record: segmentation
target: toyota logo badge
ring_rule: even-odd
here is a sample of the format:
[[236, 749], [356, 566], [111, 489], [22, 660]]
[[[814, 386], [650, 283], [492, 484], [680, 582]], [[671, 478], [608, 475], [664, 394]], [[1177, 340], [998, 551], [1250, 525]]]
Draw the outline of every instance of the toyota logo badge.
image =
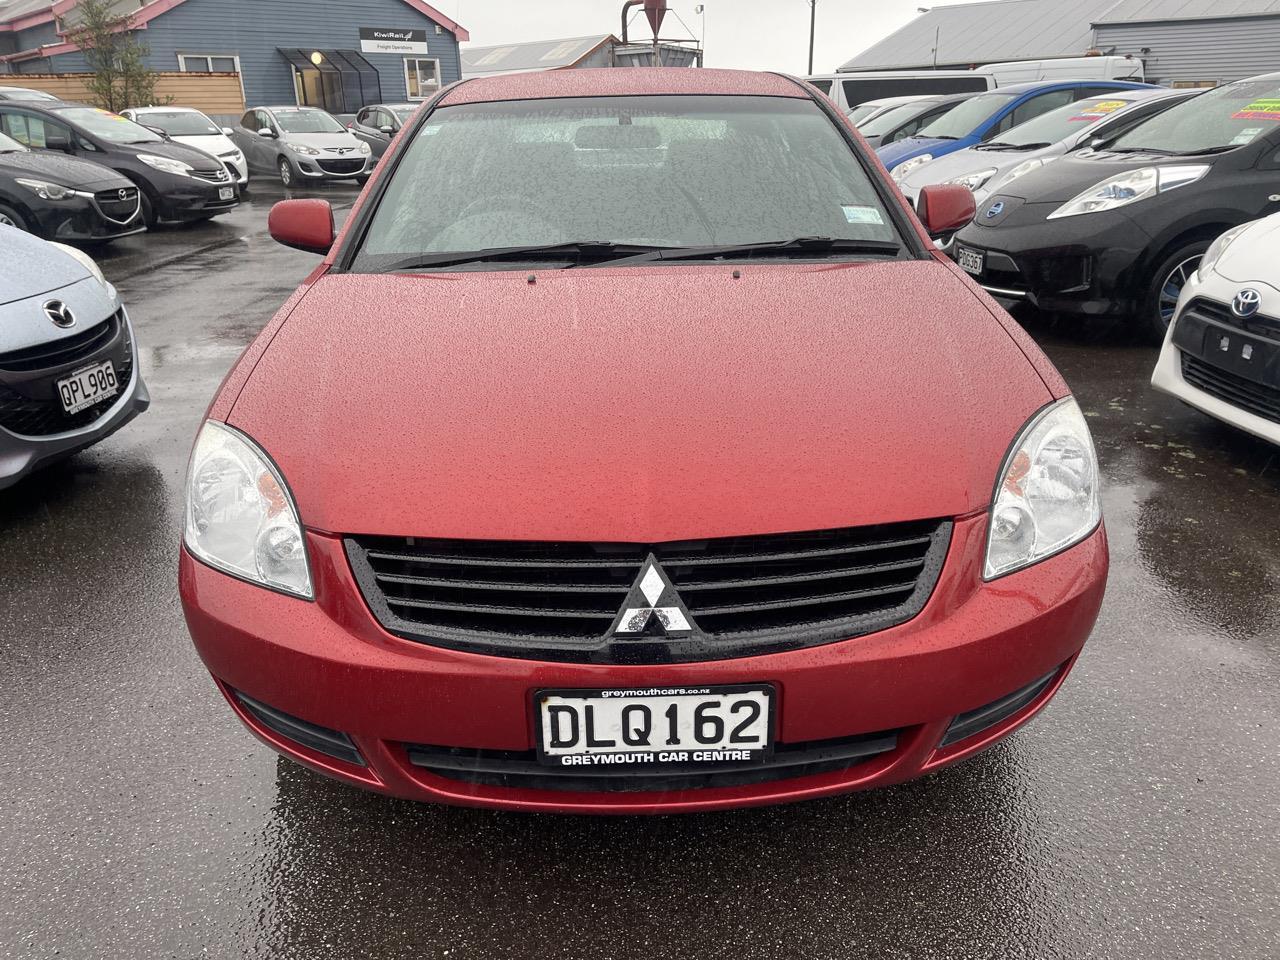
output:
[[1243, 288], [1233, 298], [1231, 305], [1232, 313], [1241, 318], [1249, 318], [1258, 312], [1261, 302], [1261, 295], [1255, 288]]
[[70, 309], [61, 300], [50, 300], [43, 304], [43, 310], [50, 321], [60, 328], [69, 328], [75, 324], [76, 318]]

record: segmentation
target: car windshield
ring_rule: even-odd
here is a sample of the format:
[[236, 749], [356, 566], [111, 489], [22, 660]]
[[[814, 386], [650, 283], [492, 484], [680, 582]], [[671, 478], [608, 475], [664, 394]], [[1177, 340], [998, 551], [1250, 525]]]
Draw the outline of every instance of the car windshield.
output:
[[137, 116], [137, 122], [149, 127], [160, 129], [170, 136], [216, 136], [222, 133], [221, 129], [207, 117], [200, 113], [181, 111], [148, 111]]
[[1280, 81], [1269, 77], [1265, 80], [1249, 80], [1228, 84], [1195, 96], [1160, 113], [1124, 134], [1108, 146], [1108, 150], [1126, 152], [1148, 151], [1182, 155], [1221, 151], [1249, 144], [1258, 138], [1275, 132], [1280, 124]]
[[815, 238], [896, 246], [901, 241], [867, 173], [835, 125], [811, 99], [714, 96], [647, 96], [536, 100], [458, 105], [436, 109], [407, 149], [372, 218], [354, 269], [381, 270], [423, 254], [573, 243], [645, 245], [658, 248], [753, 244]]
[[58, 115], [68, 121], [86, 130], [91, 134], [109, 142], [125, 144], [154, 143], [163, 142], [163, 138], [142, 126], [119, 115], [100, 109], [84, 107], [58, 111]]
[[864, 104], [856, 107], [849, 111], [848, 116], [851, 122], [856, 125], [882, 108], [878, 105], [868, 104]]
[[1044, 144], [1055, 144], [1088, 128], [1118, 111], [1130, 105], [1131, 100], [1111, 98], [1096, 98], [1078, 101], [1048, 112], [1000, 134], [992, 146], [1008, 145], [1014, 147]]
[[26, 152], [27, 148], [17, 141], [1, 133], [0, 134], [0, 153]]
[[1016, 94], [1002, 93], [990, 93], [973, 97], [959, 104], [952, 110], [932, 122], [918, 133], [917, 137], [953, 139], [962, 138], [971, 134], [989, 118], [1016, 98]]
[[417, 110], [417, 106], [413, 105], [404, 105], [402, 106], [395, 106], [388, 108], [399, 120], [402, 123], [407, 122]]
[[341, 133], [346, 130], [335, 118], [323, 111], [312, 109], [277, 109], [272, 111], [278, 124], [284, 132], [294, 134], [325, 133]]
[[894, 130], [914, 117], [935, 107], [934, 103], [923, 104], [915, 103], [907, 103], [890, 109], [859, 126], [860, 132], [867, 136], [882, 136]]

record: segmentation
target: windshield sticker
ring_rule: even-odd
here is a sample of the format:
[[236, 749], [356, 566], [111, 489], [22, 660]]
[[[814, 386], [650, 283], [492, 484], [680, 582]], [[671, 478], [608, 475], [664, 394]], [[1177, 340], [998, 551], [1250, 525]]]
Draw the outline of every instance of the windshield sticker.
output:
[[1230, 141], [1230, 145], [1234, 146], [1248, 144], [1262, 132], [1263, 128], [1259, 127], [1250, 127], [1241, 131]]
[[425, 126], [418, 135], [422, 137], [429, 136], [433, 136], [439, 133], [442, 125], [438, 123]]
[[866, 224], [883, 225], [883, 220], [880, 211], [873, 207], [862, 205], [843, 205], [842, 209], [848, 223], [853, 224]]
[[1280, 121], [1280, 99], [1260, 99], [1249, 104], [1241, 110], [1232, 115], [1232, 119], [1243, 120], [1263, 120]]
[[1127, 101], [1112, 100], [1103, 101], [1090, 105], [1086, 105], [1079, 115], [1072, 117], [1071, 121], [1091, 121], [1112, 113], [1127, 106]]

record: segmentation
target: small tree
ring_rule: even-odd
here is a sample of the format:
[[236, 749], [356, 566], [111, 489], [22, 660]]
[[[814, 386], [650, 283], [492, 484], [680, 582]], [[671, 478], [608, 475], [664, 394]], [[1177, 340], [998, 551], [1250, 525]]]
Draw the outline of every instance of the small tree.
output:
[[133, 106], [143, 106], [155, 103], [157, 75], [146, 63], [150, 48], [136, 39], [132, 13], [118, 14], [115, 0], [82, 0], [68, 13], [77, 21], [66, 32], [67, 39], [81, 48], [93, 76], [85, 84], [97, 106], [115, 112]]

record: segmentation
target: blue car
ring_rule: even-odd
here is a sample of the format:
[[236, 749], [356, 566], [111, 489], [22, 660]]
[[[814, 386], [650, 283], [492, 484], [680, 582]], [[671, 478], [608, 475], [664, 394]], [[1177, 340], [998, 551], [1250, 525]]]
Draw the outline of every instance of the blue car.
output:
[[1109, 91], [1151, 89], [1150, 85], [1126, 81], [1080, 80], [1074, 81], [1039, 82], [1010, 85], [971, 97], [923, 128], [917, 135], [880, 147], [876, 152], [895, 180], [900, 180], [913, 170], [935, 158], [981, 143], [1040, 115], [1078, 100], [1102, 96]]

